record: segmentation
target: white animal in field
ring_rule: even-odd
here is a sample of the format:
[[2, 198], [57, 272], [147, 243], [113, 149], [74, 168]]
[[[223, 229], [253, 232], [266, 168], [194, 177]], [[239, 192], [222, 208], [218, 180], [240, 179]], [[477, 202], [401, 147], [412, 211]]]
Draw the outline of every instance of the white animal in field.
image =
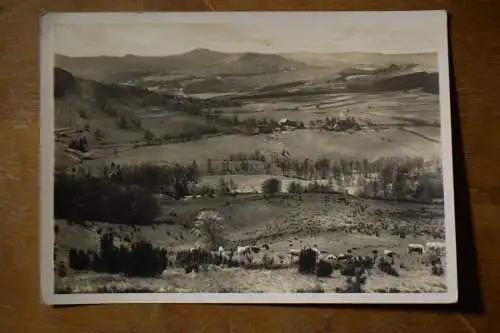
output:
[[395, 254], [392, 250], [388, 250], [386, 248], [383, 252], [384, 256], [388, 256], [390, 257], [395, 255]]
[[408, 244], [408, 245], [407, 249], [408, 253], [414, 253], [423, 254], [425, 249], [423, 245], [419, 244]]
[[332, 254], [328, 254], [330, 255], [327, 255], [326, 260], [331, 261], [333, 261], [337, 259], [338, 258], [334, 255]]
[[238, 246], [236, 250], [236, 252], [238, 255], [245, 254], [250, 252], [250, 246]]
[[346, 254], [342, 253], [340, 253], [337, 257], [337, 259], [342, 260], [348, 259], [347, 258]]
[[427, 251], [430, 251], [435, 252], [439, 254], [442, 254], [446, 249], [446, 243], [442, 242], [428, 242], [427, 241], [426, 246]]

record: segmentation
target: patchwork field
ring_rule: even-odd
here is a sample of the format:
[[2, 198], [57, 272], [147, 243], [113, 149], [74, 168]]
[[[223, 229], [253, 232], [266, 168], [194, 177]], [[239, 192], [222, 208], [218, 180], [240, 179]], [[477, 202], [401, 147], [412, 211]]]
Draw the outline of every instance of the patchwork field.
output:
[[[230, 154], [258, 150], [264, 155], [269, 155], [286, 149], [292, 157], [300, 159], [326, 157], [332, 159], [363, 159], [374, 160], [381, 157], [404, 156], [431, 159], [440, 156], [440, 144], [428, 140], [423, 137], [395, 129], [342, 133], [312, 130], [301, 130], [256, 136], [230, 135], [209, 138], [205, 140], [155, 146], [140, 147], [120, 152], [117, 157], [111, 156], [107, 160], [120, 164], [163, 163], [174, 160], [180, 163], [190, 163], [195, 160], [203, 164], [207, 159], [220, 160], [228, 158]], [[88, 162], [102, 164], [102, 159]]]

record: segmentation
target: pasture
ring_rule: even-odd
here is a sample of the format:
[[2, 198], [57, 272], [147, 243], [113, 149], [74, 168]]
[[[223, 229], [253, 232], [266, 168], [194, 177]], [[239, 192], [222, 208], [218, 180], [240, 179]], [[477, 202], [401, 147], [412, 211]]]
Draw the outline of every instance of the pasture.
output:
[[[274, 269], [248, 266], [238, 267], [204, 266], [199, 272], [187, 274], [179, 267], [168, 267], [159, 278], [131, 278], [118, 275], [87, 272], [71, 272], [65, 277], [56, 277], [56, 286], [60, 291], [85, 292], [117, 292], [131, 290], [147, 290], [151, 292], [296, 292], [300, 290], [320, 290], [324, 292], [331, 292], [343, 285], [346, 279], [336, 269], [330, 277], [317, 277], [300, 274], [288, 254], [288, 250], [316, 244], [322, 251], [338, 255], [350, 249], [354, 255], [369, 256], [376, 250], [380, 253], [385, 250], [392, 250], [396, 255], [395, 265], [399, 272], [399, 277], [390, 276], [376, 268], [370, 271], [365, 292], [434, 292], [445, 291], [445, 277], [431, 274], [431, 268], [422, 255], [406, 253], [408, 244], [432, 241], [443, 241], [444, 229], [442, 206], [407, 203], [399, 204], [381, 201], [351, 198], [338, 195], [307, 194], [300, 200], [295, 197], [284, 196], [273, 198], [268, 201], [256, 194], [233, 197], [220, 197], [173, 201], [162, 204], [162, 215], [154, 225], [130, 226], [97, 222], [73, 223], [63, 220], [56, 220], [56, 262], [67, 262], [68, 251], [72, 248], [99, 252], [100, 236], [106, 232], [115, 232], [118, 236], [117, 242], [122, 245], [141, 240], [148, 240], [155, 246], [175, 252], [188, 249], [196, 244], [199, 238], [190, 231], [197, 216], [201, 210], [216, 210], [224, 220], [223, 236], [228, 243], [242, 245], [247, 244], [268, 245], [270, 250], [252, 255], [254, 264], [262, 263], [265, 254], [280, 266]], [[359, 210], [364, 204], [368, 208]]]
[[115, 162], [121, 164], [162, 163], [173, 161], [183, 164], [190, 163], [194, 160], [203, 164], [207, 159], [218, 160], [223, 160], [228, 158], [230, 154], [259, 150], [264, 155], [269, 155], [286, 149], [292, 157], [298, 159], [326, 157], [335, 160], [341, 159], [374, 160], [383, 157], [403, 156], [414, 157], [421, 157], [429, 160], [440, 156], [440, 144], [419, 136], [393, 128], [383, 130], [361, 131], [350, 133], [313, 130], [300, 130], [254, 136], [249, 136], [236, 134], [214, 137], [203, 140], [152, 146], [145, 146], [127, 150], [120, 153], [116, 156], [110, 156], [104, 160], [96, 160], [91, 163]]

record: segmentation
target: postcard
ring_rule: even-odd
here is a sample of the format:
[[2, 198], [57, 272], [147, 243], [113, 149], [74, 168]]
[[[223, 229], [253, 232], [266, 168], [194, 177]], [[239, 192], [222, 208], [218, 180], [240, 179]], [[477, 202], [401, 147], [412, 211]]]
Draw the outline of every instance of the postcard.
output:
[[41, 222], [41, 290], [44, 304], [151, 303], [455, 303], [458, 297], [456, 257], [447, 23], [446, 11], [391, 11], [385, 12], [277, 12], [49, 13], [41, 16], [40, 58]]

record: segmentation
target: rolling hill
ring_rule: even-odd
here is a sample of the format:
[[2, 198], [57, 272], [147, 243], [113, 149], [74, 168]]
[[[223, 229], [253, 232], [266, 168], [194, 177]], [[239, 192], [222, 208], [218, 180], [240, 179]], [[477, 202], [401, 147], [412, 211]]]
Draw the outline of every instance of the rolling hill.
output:
[[224, 53], [200, 48], [182, 54], [156, 57], [150, 57], [130, 55], [119, 57], [106, 57], [102, 56], [92, 57], [70, 57], [62, 55], [56, 55], [56, 66], [71, 72], [78, 76], [99, 81], [108, 82], [126, 81], [148, 76], [175, 73], [182, 73], [197, 76], [242, 75], [250, 75], [258, 73], [265, 73], [299, 69], [312, 66], [298, 61], [288, 59], [278, 55], [251, 53]]
[[400, 66], [413, 64], [423, 67], [431, 71], [437, 70], [437, 53], [405, 54], [392, 54], [370, 53], [354, 52], [332, 53], [323, 53], [299, 52], [297, 53], [283, 53], [282, 56], [286, 58], [317, 66], [334, 67], [366, 66], [367, 65], [374, 68], [384, 67], [392, 64]]

